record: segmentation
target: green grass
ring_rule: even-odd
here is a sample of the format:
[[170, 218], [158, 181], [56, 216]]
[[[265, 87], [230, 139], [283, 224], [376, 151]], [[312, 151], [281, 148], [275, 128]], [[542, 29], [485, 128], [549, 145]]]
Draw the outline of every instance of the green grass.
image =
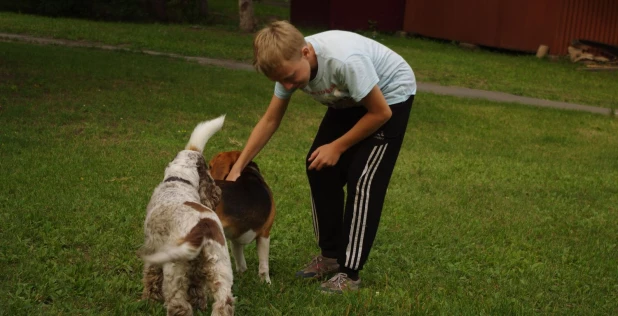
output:
[[[469, 51], [452, 44], [417, 38], [400, 38], [379, 33], [375, 39], [387, 45], [403, 56], [413, 68], [419, 82], [428, 82], [446, 85], [505, 92], [517, 95], [618, 109], [618, 72], [590, 72], [577, 70], [582, 65], [572, 63], [563, 58], [557, 61], [540, 60], [531, 55], [517, 56], [510, 54], [489, 52], [484, 50]], [[209, 1], [214, 16], [210, 23], [202, 25], [178, 25], [99, 22], [75, 19], [50, 18], [12, 13], [0, 12], [0, 32], [102, 43], [138, 50], [144, 49], [195, 56], [231, 59], [250, 63], [252, 56], [252, 34], [237, 33], [237, 10], [235, 2]], [[260, 25], [271, 18], [289, 19], [289, 13], [285, 8], [257, 2], [255, 9]], [[319, 31], [314, 29], [300, 29], [307, 35]]]
[[[616, 259], [618, 215], [618, 121], [606, 116], [422, 94], [416, 99], [407, 134], [390, 187], [377, 239], [369, 261], [362, 273], [363, 287], [359, 293], [342, 296], [325, 296], [316, 291], [318, 284], [296, 280], [293, 273], [318, 251], [312, 234], [309, 194], [302, 163], [325, 108], [302, 95], [295, 96], [279, 131], [256, 160], [273, 190], [278, 210], [271, 242], [271, 287], [259, 283], [255, 246], [247, 248], [248, 273], [234, 278], [238, 315], [369, 315], [452, 314], [475, 315], [532, 314], [605, 315], [618, 313], [618, 265]], [[135, 252], [141, 246], [145, 207], [155, 186], [162, 180], [165, 165], [185, 144], [195, 123], [227, 113], [225, 126], [208, 144], [204, 155], [241, 148], [272, 94], [272, 83], [257, 73], [202, 66], [179, 60], [130, 53], [0, 42], [0, 273], [0, 315], [164, 315], [163, 305], [140, 301], [142, 264]], [[546, 67], [567, 67], [558, 63]]]

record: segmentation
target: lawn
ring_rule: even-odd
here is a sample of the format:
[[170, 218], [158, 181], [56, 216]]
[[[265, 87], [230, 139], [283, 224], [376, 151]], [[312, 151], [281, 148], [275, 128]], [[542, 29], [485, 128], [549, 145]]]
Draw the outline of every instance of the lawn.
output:
[[[490, 52], [485, 50], [469, 51], [452, 44], [421, 38], [405, 38], [384, 34], [364, 34], [372, 37], [390, 47], [403, 56], [413, 68], [419, 82], [429, 82], [445, 85], [504, 92], [523, 96], [609, 108], [618, 109], [618, 72], [591, 72], [578, 70], [582, 65], [572, 63], [563, 57], [556, 61], [540, 60], [533, 56]], [[200, 25], [181, 25], [118, 23], [44, 17], [4, 12], [0, 12], [0, 33], [11, 33], [82, 41], [118, 46], [136, 51], [151, 50], [193, 56], [230, 59], [249, 63], [252, 58], [252, 34], [239, 33], [233, 18], [235, 7], [224, 1], [208, 1], [218, 17], [214, 23]], [[273, 17], [288, 19], [290, 15], [279, 6], [270, 6], [266, 3], [256, 3], [256, 12], [261, 23]], [[300, 28], [307, 35], [321, 30]]]
[[[256, 160], [273, 190], [278, 211], [271, 239], [271, 286], [261, 284], [257, 275], [257, 256], [253, 245], [246, 250], [249, 272], [234, 276], [238, 315], [396, 315], [427, 314], [492, 315], [515, 314], [607, 315], [618, 313], [617, 227], [618, 223], [618, 121], [613, 117], [427, 94], [417, 95], [406, 137], [392, 180], [374, 249], [361, 275], [364, 284], [360, 292], [342, 296], [320, 295], [316, 283], [296, 280], [293, 273], [318, 251], [312, 233], [310, 202], [302, 162], [325, 108], [304, 96], [296, 94], [279, 131]], [[206, 158], [224, 150], [240, 149], [271, 98], [273, 84], [257, 73], [206, 66], [174, 59], [122, 52], [0, 42], [0, 285], [0, 315], [165, 315], [163, 305], [141, 301], [141, 259], [135, 254], [142, 242], [145, 207], [155, 186], [162, 180], [164, 167], [184, 145], [197, 122], [227, 113], [224, 128], [206, 145]], [[521, 94], [551, 96], [554, 88], [598, 106], [606, 87], [617, 87], [612, 74], [575, 72], [587, 77], [589, 94], [569, 84], [568, 71], [575, 73], [573, 65], [483, 52], [465, 52], [451, 46], [411, 39], [411, 46], [425, 44], [437, 55], [452, 56], [459, 54], [490, 61], [488, 66], [469, 75], [471, 84], [486, 75], [509, 87], [524, 87]], [[182, 53], [198, 52], [200, 43], [162, 42], [161, 46]], [[506, 64], [521, 60], [522, 78], [498, 75]], [[539, 76], [539, 70], [556, 74], [556, 81], [530, 84], [525, 80]], [[182, 27], [154, 25], [169, 37]], [[7, 30], [5, 19], [14, 15], [0, 12], [0, 30]], [[449, 73], [440, 67], [432, 76], [448, 79]], [[403, 46], [406, 40], [390, 37], [384, 40]], [[110, 32], [134, 27], [115, 23]], [[58, 20], [26, 17], [52, 24]], [[243, 57], [242, 49], [229, 48]], [[95, 23], [60, 19], [71, 23]]]

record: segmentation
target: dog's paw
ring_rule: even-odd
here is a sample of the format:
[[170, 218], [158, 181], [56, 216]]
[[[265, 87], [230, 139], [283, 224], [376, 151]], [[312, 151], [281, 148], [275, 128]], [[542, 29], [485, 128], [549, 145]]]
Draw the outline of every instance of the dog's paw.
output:
[[241, 265], [237, 264], [236, 267], [236, 272], [240, 274], [243, 274], [246, 270], [247, 272], [247, 268], [246, 265]]
[[266, 283], [270, 285], [271, 283], [271, 281], [268, 273], [260, 273], [259, 275], [262, 282]]

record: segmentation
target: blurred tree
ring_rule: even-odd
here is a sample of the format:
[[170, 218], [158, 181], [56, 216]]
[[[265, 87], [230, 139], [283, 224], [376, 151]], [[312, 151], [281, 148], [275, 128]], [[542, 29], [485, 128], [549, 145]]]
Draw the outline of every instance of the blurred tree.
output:
[[241, 31], [246, 32], [253, 32], [256, 27], [256, 22], [253, 5], [253, 0], [239, 0], [239, 27]]

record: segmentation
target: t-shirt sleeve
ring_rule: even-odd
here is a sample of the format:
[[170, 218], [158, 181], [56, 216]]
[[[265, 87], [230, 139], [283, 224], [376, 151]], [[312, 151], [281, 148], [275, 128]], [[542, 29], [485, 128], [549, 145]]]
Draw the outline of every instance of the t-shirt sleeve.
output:
[[350, 96], [357, 102], [360, 102], [362, 98], [364, 98], [379, 81], [379, 77], [371, 60], [368, 56], [360, 55], [352, 55], [345, 62], [345, 64], [342, 70], [343, 80], [346, 82]]
[[287, 90], [278, 82], [276, 82], [274, 91], [274, 95], [281, 99], [289, 99], [293, 93], [296, 89], [297, 88], [295, 88], [291, 90]]

